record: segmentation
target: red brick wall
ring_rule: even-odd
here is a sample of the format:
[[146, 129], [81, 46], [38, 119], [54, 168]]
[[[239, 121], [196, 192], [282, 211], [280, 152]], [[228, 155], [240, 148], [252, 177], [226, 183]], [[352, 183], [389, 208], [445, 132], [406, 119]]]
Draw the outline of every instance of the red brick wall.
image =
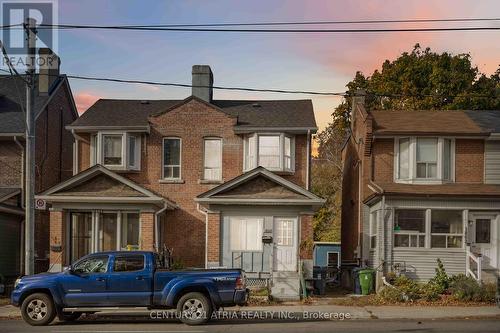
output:
[[484, 179], [484, 141], [475, 139], [456, 139], [455, 144], [455, 179], [457, 183], [482, 183]]
[[[64, 246], [66, 244], [65, 233], [65, 226], [64, 211], [50, 211], [50, 245]], [[64, 252], [55, 252], [50, 249], [50, 265], [59, 264], [61, 265], [61, 267], [65, 265], [65, 259], [62, 253], [70, 251], [68, 249], [64, 249], [63, 248]]]
[[313, 257], [313, 215], [300, 215], [301, 238], [300, 245], [300, 259], [312, 259]]
[[[393, 182], [394, 176], [393, 172], [394, 168], [394, 139], [390, 138], [386, 139], [377, 139], [373, 144], [373, 151], [374, 167], [373, 174], [375, 182], [385, 183], [389, 182]], [[369, 176], [369, 172], [368, 174], [365, 176]]]
[[207, 256], [208, 262], [219, 262], [220, 258], [220, 213], [209, 213], [208, 216], [208, 252]]
[[140, 245], [142, 250], [153, 251], [155, 243], [154, 240], [154, 213], [148, 212], [140, 212], [140, 228], [141, 236]]
[[21, 149], [12, 139], [0, 141], [0, 186], [21, 186], [21, 172], [23, 163], [21, 154], [22, 154]]
[[84, 139], [85, 140], [78, 140], [78, 172], [88, 169], [90, 166], [90, 135], [85, 133], [83, 133], [78, 135]]

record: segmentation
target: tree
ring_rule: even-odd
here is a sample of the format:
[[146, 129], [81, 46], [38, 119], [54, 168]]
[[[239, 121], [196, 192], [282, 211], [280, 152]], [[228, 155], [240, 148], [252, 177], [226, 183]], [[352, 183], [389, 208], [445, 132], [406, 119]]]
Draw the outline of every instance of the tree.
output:
[[[480, 73], [477, 67], [472, 66], [470, 54], [453, 55], [446, 52], [440, 54], [433, 52], [429, 48], [423, 49], [417, 43], [412, 51], [403, 53], [393, 61], [386, 60], [383, 64], [381, 70], [375, 70], [370, 77], [358, 71], [347, 85], [349, 95], [353, 95], [357, 89], [366, 89], [366, 108], [373, 110], [397, 109], [402, 110], [445, 110], [458, 109], [481, 110], [500, 110], [500, 68], [491, 76]], [[315, 214], [314, 225], [315, 240], [336, 241], [340, 238], [341, 179], [342, 175], [341, 160], [341, 149], [350, 120], [351, 98], [346, 98], [332, 113], [333, 120], [326, 129], [317, 135], [318, 149], [318, 159], [312, 164], [312, 191], [328, 200], [326, 204]]]

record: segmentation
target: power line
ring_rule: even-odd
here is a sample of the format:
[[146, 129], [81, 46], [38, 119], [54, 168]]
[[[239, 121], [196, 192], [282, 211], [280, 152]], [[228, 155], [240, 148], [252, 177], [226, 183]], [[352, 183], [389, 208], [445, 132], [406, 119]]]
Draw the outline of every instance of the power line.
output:
[[[305, 25], [324, 25], [347, 24], [373, 24], [396, 23], [428, 23], [451, 22], [475, 22], [500, 21], [500, 18], [450, 18], [446, 19], [389, 19], [375, 20], [377, 19], [369, 20], [345, 20], [323, 21], [298, 21], [276, 22], [253, 22], [239, 23], [235, 22], [223, 23], [211, 23], [189, 24], [166, 24], [144, 25], [116, 25], [113, 27], [144, 28], [152, 27], [156, 28], [197, 27], [215, 27], [238, 26], [272, 26]], [[92, 25], [83, 25], [87, 27]]]
[[237, 29], [209, 28], [186, 28], [180, 27], [176, 28], [172, 27], [138, 26], [116, 26], [94, 25], [55, 25], [41, 24], [39, 28], [53, 28], [61, 30], [74, 29], [90, 29], [111, 30], [160, 31], [183, 32], [220, 32], [243, 33], [374, 33], [397, 32], [433, 32], [456, 31], [487, 31], [500, 30], [500, 27], [444, 27], [422, 28], [388, 28], [366, 29], [245, 29], [241, 28]]

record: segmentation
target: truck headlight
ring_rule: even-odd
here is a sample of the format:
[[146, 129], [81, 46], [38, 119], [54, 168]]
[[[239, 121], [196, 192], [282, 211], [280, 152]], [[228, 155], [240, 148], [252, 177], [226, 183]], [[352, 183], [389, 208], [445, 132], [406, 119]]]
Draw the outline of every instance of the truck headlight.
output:
[[14, 288], [15, 287], [16, 289], [21, 280], [21, 278], [19, 278], [15, 280]]

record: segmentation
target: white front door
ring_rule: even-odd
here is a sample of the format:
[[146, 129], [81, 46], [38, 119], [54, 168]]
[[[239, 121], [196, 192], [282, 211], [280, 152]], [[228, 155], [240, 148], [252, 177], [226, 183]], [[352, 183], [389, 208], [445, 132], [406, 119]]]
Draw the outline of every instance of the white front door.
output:
[[274, 221], [274, 261], [274, 271], [297, 271], [297, 218], [275, 218]]
[[483, 268], [498, 268], [497, 247], [499, 241], [497, 235], [497, 215], [486, 215], [474, 214], [474, 249], [483, 255]]

